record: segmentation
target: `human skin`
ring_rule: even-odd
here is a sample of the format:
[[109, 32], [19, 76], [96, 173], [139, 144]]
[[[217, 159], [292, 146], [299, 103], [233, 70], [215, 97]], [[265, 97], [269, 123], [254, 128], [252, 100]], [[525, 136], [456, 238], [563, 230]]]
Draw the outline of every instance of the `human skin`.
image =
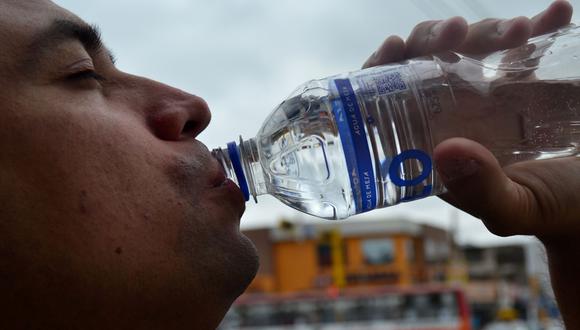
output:
[[239, 232], [239, 220], [244, 210], [243, 196], [231, 181], [226, 181], [218, 164], [196, 137], [210, 122], [210, 110], [201, 98], [153, 81], [118, 71], [106, 50], [84, 45], [77, 37], [78, 31], [56, 39], [48, 45], [31, 49], [30, 45], [55, 24], [55, 20], [69, 21], [58, 28], [87, 25], [76, 16], [46, 0], [1, 0], [0, 6], [0, 185], [0, 328], [5, 329], [160, 329], [214, 329], [237, 296], [248, 286], [257, 269], [257, 256], [252, 243]]
[[[451, 138], [437, 145], [434, 151], [434, 160], [438, 171], [448, 191], [442, 198], [457, 207], [481, 219], [491, 232], [501, 236], [518, 235], [535, 235], [543, 242], [547, 252], [552, 284], [567, 329], [580, 329], [580, 315], [577, 311], [580, 300], [580, 286], [578, 282], [580, 267], [577, 262], [580, 257], [580, 193], [580, 158], [576, 157], [518, 163], [502, 168], [489, 150], [476, 142], [462, 138]], [[363, 66], [368, 67], [402, 60], [408, 58], [450, 50], [471, 54], [482, 54], [492, 51], [514, 47], [524, 44], [528, 38], [555, 30], [569, 23], [572, 15], [572, 7], [568, 1], [557, 0], [553, 2], [546, 10], [530, 19], [526, 17], [518, 17], [510, 20], [488, 19], [468, 26], [464, 19], [457, 17], [444, 21], [429, 21], [418, 24], [406, 41], [396, 36], [390, 36]]]

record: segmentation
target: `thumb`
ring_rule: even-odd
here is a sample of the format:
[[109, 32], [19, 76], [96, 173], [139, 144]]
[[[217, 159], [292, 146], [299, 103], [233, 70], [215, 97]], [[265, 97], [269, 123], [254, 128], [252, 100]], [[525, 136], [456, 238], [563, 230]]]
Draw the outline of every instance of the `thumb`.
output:
[[476, 217], [482, 219], [487, 228], [496, 235], [505, 236], [520, 234], [532, 234], [527, 220], [532, 212], [529, 208], [528, 195], [525, 188], [508, 178], [492, 153], [483, 146], [473, 141], [462, 138], [453, 138], [440, 143], [434, 150], [434, 159], [437, 170], [448, 192], [441, 196], [444, 200]]

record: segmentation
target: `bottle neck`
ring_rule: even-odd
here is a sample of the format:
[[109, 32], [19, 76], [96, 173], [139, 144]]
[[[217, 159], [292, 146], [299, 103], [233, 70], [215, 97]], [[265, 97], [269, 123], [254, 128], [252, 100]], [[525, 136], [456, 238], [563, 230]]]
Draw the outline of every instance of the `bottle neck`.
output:
[[267, 193], [267, 188], [264, 173], [260, 162], [258, 149], [255, 139], [243, 141], [241, 137], [239, 143], [231, 142], [225, 149], [219, 148], [213, 150], [212, 154], [219, 162], [222, 166], [227, 177], [238, 185], [248, 201], [250, 194], [257, 203], [256, 197]]

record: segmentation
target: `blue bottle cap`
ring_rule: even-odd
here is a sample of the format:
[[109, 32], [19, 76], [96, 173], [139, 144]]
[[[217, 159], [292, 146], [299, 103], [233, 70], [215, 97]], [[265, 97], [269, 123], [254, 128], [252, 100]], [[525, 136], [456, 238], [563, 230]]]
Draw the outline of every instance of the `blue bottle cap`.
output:
[[249, 190], [246, 178], [244, 174], [242, 165], [240, 157], [237, 146], [235, 142], [231, 142], [227, 144], [228, 152], [232, 166], [236, 175], [239, 186], [244, 196], [245, 201], [249, 201]]

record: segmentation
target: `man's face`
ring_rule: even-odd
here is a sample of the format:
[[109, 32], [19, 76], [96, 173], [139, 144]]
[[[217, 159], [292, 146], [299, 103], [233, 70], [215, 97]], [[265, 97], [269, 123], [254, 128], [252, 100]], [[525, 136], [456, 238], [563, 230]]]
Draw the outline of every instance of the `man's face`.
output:
[[6, 307], [57, 322], [63, 316], [81, 319], [92, 315], [96, 319], [143, 318], [143, 314], [152, 322], [185, 322], [189, 318], [206, 320], [200, 327], [212, 327], [254, 276], [257, 265], [254, 248], [239, 231], [239, 219], [244, 209], [244, 202], [238, 190], [229, 185], [222, 185], [224, 177], [216, 161], [195, 137], [208, 125], [210, 114], [205, 102], [200, 98], [146, 79], [124, 73], [116, 69], [107, 51], [88, 26], [77, 17], [46, 0], [1, 0], [0, 6], [0, 184], [0, 288], [6, 301], [0, 303]]

